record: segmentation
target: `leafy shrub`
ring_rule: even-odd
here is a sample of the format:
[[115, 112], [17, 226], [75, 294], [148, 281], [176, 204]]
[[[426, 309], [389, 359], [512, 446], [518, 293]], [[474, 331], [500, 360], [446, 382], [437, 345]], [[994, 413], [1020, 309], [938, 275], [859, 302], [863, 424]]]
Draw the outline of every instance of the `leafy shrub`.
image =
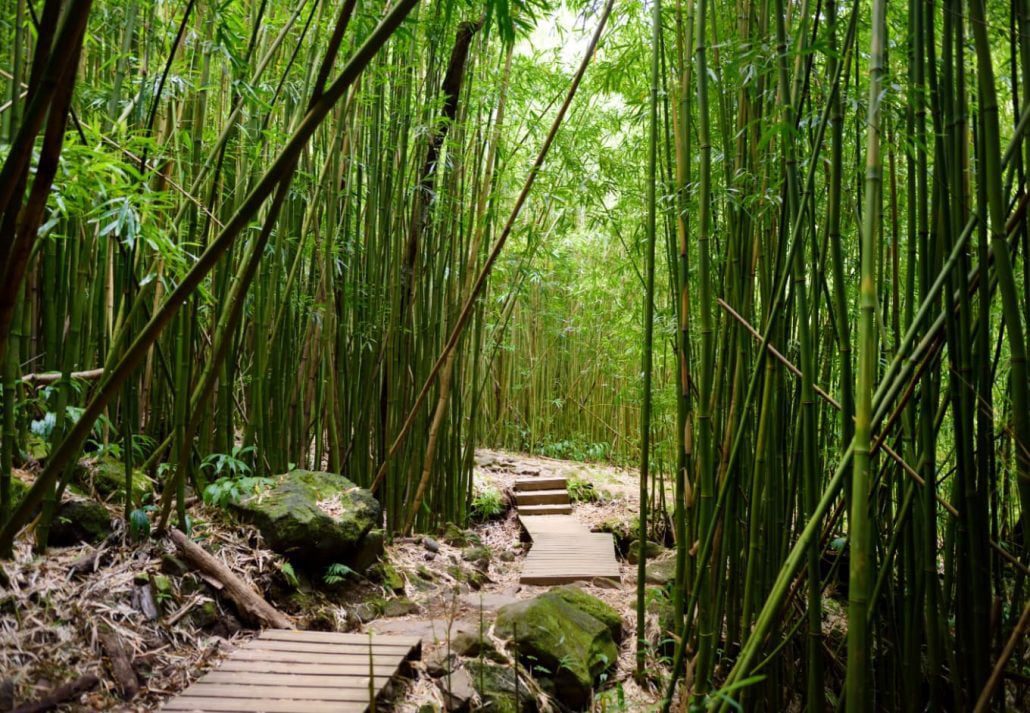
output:
[[506, 512], [507, 508], [503, 497], [500, 491], [495, 488], [489, 487], [485, 487], [477, 492], [471, 504], [471, 516], [473, 520], [480, 522], [486, 521], [500, 517]]
[[602, 500], [602, 494], [596, 489], [592, 483], [576, 476], [571, 476], [567, 478], [567, 489], [571, 502], [588, 503], [598, 502]]

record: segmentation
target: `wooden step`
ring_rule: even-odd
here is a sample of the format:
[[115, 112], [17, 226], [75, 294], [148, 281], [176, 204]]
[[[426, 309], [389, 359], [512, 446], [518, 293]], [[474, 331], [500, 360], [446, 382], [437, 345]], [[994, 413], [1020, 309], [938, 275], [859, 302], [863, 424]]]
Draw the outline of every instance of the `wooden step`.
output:
[[520, 515], [534, 516], [535, 515], [567, 515], [572, 513], [572, 506], [568, 503], [563, 504], [547, 504], [523, 506], [519, 506], [518, 510]]
[[525, 506], [551, 504], [566, 504], [570, 502], [569, 496], [567, 490], [563, 489], [549, 489], [547, 490], [536, 490], [517, 492], [516, 497], [517, 505], [521, 511]]
[[516, 479], [514, 486], [515, 491], [546, 490], [567, 489], [567, 480], [562, 477], [521, 477]]

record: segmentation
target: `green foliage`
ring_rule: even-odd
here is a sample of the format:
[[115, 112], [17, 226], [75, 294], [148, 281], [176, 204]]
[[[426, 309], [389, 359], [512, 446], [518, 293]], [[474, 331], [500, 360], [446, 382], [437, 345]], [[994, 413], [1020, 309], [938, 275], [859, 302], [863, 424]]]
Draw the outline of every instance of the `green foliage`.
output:
[[571, 502], [588, 503], [598, 502], [603, 500], [603, 495], [600, 491], [596, 489], [593, 483], [574, 475], [567, 477], [567, 489]]
[[470, 508], [470, 515], [474, 521], [482, 522], [494, 519], [504, 514], [507, 508], [502, 493], [494, 487], [487, 486], [478, 490], [474, 496]]
[[223, 507], [272, 486], [275, 482], [271, 479], [266, 477], [245, 476], [241, 477], [224, 476], [208, 484], [204, 490], [203, 499], [207, 504]]
[[324, 583], [331, 586], [341, 583], [348, 577], [357, 574], [353, 569], [341, 563], [334, 563], [328, 566], [323, 576]]

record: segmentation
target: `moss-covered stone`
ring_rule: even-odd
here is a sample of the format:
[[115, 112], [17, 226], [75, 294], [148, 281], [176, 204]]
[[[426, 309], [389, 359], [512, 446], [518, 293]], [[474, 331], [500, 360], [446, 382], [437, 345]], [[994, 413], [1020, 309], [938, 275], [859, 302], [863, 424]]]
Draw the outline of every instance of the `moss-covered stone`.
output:
[[168, 613], [175, 608], [176, 597], [174, 588], [170, 577], [164, 574], [152, 574], [150, 577], [151, 586], [157, 603], [163, 612]]
[[655, 584], [664, 586], [670, 584], [675, 579], [676, 564], [675, 553], [670, 553], [648, 562], [646, 568], [646, 583], [651, 584]]
[[567, 603], [588, 614], [605, 624], [614, 641], [621, 641], [623, 633], [623, 624], [621, 616], [617, 611], [602, 600], [591, 595], [574, 585], [567, 585], [551, 589], [542, 596], [549, 596], [558, 597]]
[[396, 594], [403, 594], [405, 590], [405, 578], [390, 562], [382, 561], [370, 568], [370, 575], [390, 591]]
[[93, 543], [102, 540], [111, 533], [111, 520], [110, 513], [103, 505], [92, 500], [82, 499], [70, 499], [61, 503], [49, 530], [48, 543], [57, 546], [67, 546], [86, 542]]
[[472, 545], [463, 549], [462, 554], [462, 560], [473, 563], [479, 567], [484, 568], [489, 565], [491, 558], [491, 552], [489, 548], [483, 545]]
[[380, 506], [369, 491], [359, 488], [343, 476], [331, 473], [302, 470], [294, 470], [278, 477], [271, 488], [244, 499], [231, 506], [240, 519], [256, 526], [271, 549], [287, 556], [298, 565], [312, 569], [340, 563], [362, 573], [381, 556], [383, 551], [382, 531], [373, 529], [379, 521]]
[[483, 709], [495, 713], [536, 713], [539, 708], [531, 683], [522, 678], [516, 685], [516, 672], [512, 667], [476, 660], [469, 660], [465, 665], [472, 679], [473, 684], [483, 704]]
[[571, 708], [582, 709], [589, 704], [594, 683], [601, 674], [616, 662], [618, 651], [608, 626], [576, 605], [570, 603], [559, 594], [546, 593], [540, 596], [502, 607], [498, 612], [495, 628], [497, 635], [512, 642], [520, 661], [547, 683], [555, 698]]
[[[649, 560], [659, 557], [666, 551], [663, 546], [652, 541], [645, 541], [643, 548], [644, 556]], [[641, 547], [639, 540], [633, 540], [628, 545], [626, 554], [626, 558], [629, 563], [634, 564], [639, 562]]]
[[395, 617], [404, 616], [419, 612], [419, 607], [413, 601], [405, 597], [397, 597], [386, 601], [383, 610], [383, 615], [387, 617]]
[[447, 523], [443, 529], [441, 536], [441, 540], [445, 543], [454, 547], [464, 548], [473, 545], [477, 545], [481, 544], [480, 538], [473, 533], [463, 530], [453, 523]]
[[[121, 460], [107, 455], [81, 460], [76, 469], [76, 480], [81, 487], [92, 491], [99, 497], [105, 500], [124, 500], [125, 476], [125, 465]], [[134, 469], [132, 481], [132, 500], [134, 505], [138, 506], [147, 502], [153, 498], [154, 486], [153, 480], [143, 471]]]

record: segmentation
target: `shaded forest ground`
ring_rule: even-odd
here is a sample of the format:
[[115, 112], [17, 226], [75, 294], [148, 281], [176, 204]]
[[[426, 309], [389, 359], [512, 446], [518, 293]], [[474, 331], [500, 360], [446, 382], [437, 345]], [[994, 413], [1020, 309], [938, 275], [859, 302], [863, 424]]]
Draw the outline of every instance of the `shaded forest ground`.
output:
[[[575, 503], [575, 516], [595, 528], [616, 532], [623, 582], [583, 583], [584, 588], [623, 614], [625, 632], [633, 631], [636, 567], [623, 559], [637, 510], [636, 473], [611, 467], [481, 449], [476, 456], [475, 501], [486, 513], [466, 531], [451, 526], [433, 536], [402, 537], [387, 545], [386, 558], [365, 577], [344, 573], [317, 581], [294, 571], [282, 557], [263, 547], [258, 531], [235, 523], [224, 511], [195, 501], [190, 510], [196, 540], [292, 617], [299, 628], [417, 634], [424, 638], [423, 656], [413, 678], [397, 690], [395, 711], [416, 712], [424, 704], [442, 701], [441, 683], [427, 672], [439, 664], [458, 633], [477, 634], [503, 605], [541, 593], [545, 588], [519, 585], [519, 571], [529, 545], [522, 541], [509, 490], [518, 475], [555, 475], [567, 477]], [[65, 709], [150, 710], [183, 688], [255, 630], [219, 590], [218, 583], [190, 571], [167, 538], [131, 543], [118, 528], [103, 544], [55, 548], [47, 558], [33, 557], [28, 541], [20, 541], [14, 561], [4, 566], [11, 585], [0, 592], [0, 667], [5, 703], [35, 700], [60, 684], [93, 673], [100, 684]], [[619, 664], [598, 693], [606, 710], [646, 710], [657, 701], [656, 689], [632, 680], [633, 636], [626, 635], [621, 645]], [[140, 684], [139, 694], [127, 705], [120, 699], [104, 644], [113, 635], [127, 651]], [[649, 613], [648, 629], [657, 644], [659, 614]], [[119, 522], [117, 511], [111, 508], [112, 521]]]

